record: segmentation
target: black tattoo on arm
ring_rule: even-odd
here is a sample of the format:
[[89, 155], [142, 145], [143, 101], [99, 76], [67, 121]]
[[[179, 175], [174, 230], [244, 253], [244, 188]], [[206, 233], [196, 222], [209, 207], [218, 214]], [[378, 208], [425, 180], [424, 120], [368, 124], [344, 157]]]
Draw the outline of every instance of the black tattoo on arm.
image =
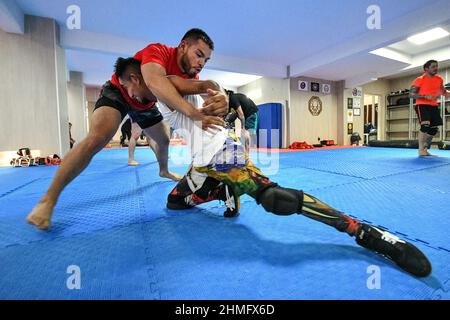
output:
[[415, 86], [412, 86], [410, 89], [409, 97], [415, 99], [425, 99], [425, 97], [418, 94], [420, 88]]

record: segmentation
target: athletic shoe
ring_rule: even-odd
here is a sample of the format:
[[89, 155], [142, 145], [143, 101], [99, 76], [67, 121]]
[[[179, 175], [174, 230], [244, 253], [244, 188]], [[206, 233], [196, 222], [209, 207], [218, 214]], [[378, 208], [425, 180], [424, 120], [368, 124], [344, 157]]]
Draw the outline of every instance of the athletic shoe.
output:
[[363, 223], [356, 236], [356, 242], [363, 247], [376, 252], [386, 257], [396, 263], [402, 269], [418, 277], [425, 277], [431, 274], [432, 268], [431, 264], [425, 255], [417, 248], [413, 245], [395, 236], [384, 230]]

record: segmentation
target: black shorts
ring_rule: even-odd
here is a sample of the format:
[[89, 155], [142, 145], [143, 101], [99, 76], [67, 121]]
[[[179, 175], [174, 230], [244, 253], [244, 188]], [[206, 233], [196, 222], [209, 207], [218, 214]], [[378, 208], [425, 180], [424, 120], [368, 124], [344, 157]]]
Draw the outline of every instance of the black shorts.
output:
[[429, 121], [430, 123], [430, 127], [434, 127], [441, 126], [443, 123], [442, 117], [441, 117], [439, 109], [437, 106], [427, 105], [416, 105], [415, 108], [416, 113], [420, 124], [425, 121]]
[[135, 122], [143, 129], [150, 127], [162, 121], [163, 117], [156, 106], [143, 111], [133, 110], [126, 101], [123, 97], [119, 89], [117, 88], [108, 81], [103, 85], [98, 101], [97, 99], [95, 106], [94, 111], [99, 108], [103, 106], [108, 106], [118, 110], [121, 114], [122, 119], [128, 114], [134, 123]]

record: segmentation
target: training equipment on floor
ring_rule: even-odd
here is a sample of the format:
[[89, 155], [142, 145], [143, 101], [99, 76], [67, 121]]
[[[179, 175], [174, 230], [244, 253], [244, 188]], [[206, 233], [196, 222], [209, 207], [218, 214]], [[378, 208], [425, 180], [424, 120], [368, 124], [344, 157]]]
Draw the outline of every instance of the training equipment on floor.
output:
[[18, 158], [14, 158], [10, 161], [10, 165], [14, 167], [23, 167], [48, 165], [59, 165], [61, 162], [61, 158], [57, 154], [53, 154], [46, 157], [32, 157], [31, 152], [29, 148], [22, 148], [17, 151], [17, 153], [19, 156]]
[[438, 148], [442, 150], [450, 150], [450, 141], [440, 141], [438, 144]]
[[373, 140], [368, 142], [369, 147], [377, 147], [398, 148], [406, 148], [417, 149], [418, 147], [418, 141], [416, 140], [395, 140], [389, 141], [377, 140]]

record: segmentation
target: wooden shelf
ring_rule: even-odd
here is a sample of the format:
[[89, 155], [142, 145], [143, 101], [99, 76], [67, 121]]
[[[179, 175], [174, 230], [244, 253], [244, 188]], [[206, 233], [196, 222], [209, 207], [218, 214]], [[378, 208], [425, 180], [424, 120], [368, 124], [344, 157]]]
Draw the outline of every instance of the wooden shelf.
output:
[[401, 108], [409, 107], [409, 104], [405, 105], [393, 105], [387, 106], [388, 109], [392, 109]]
[[388, 100], [390, 97], [396, 97], [400, 96], [407, 95], [409, 96], [410, 92], [409, 91], [407, 92], [396, 94], [391, 94], [387, 95]]
[[[413, 139], [417, 139], [418, 133], [420, 128], [418, 128], [418, 118], [414, 110], [416, 106], [416, 99], [411, 99], [409, 104], [396, 105], [392, 104], [398, 102], [400, 97], [409, 97], [409, 92], [404, 93], [394, 94], [386, 96], [386, 111], [385, 122], [387, 130], [385, 132], [388, 140], [402, 139], [408, 137], [412, 137]], [[442, 117], [444, 121], [444, 125], [439, 130], [438, 137], [434, 138], [433, 142], [441, 139], [447, 139], [450, 135], [450, 114], [445, 114], [445, 111], [449, 109], [450, 99], [441, 98], [437, 106], [439, 109], [439, 113]]]

